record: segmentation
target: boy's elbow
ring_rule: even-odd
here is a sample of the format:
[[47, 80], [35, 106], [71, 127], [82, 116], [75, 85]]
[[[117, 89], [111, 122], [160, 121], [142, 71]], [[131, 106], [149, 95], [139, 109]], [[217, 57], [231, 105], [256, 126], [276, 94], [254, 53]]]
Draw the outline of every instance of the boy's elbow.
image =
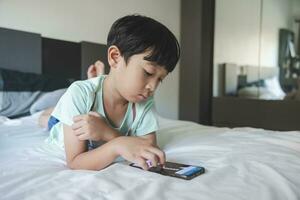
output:
[[102, 169], [103, 168], [101, 168], [94, 166], [84, 166], [80, 165], [77, 163], [73, 161], [67, 161], [67, 167], [72, 170], [91, 170], [98, 171]]
[[78, 165], [75, 161], [75, 159], [71, 160], [68, 159], [66, 165], [67, 163], [67, 167], [72, 170], [75, 170], [84, 169], [82, 166]]
[[72, 170], [74, 170], [78, 169], [72, 160], [71, 161], [67, 161], [67, 167]]

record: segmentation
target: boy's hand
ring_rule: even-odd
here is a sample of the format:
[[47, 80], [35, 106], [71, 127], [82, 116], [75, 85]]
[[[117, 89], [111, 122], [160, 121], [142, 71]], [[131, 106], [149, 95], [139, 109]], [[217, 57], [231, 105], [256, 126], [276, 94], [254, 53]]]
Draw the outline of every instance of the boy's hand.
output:
[[165, 163], [165, 153], [157, 147], [152, 144], [149, 140], [143, 138], [135, 137], [130, 137], [122, 136], [112, 140], [112, 141], [115, 146], [114, 148], [117, 154], [121, 156], [128, 161], [136, 164], [143, 168], [143, 169], [148, 171], [149, 167], [146, 162], [148, 159], [154, 167], [158, 165], [158, 163], [162, 165]]
[[90, 112], [87, 114], [79, 115], [74, 117], [73, 120], [72, 130], [79, 140], [89, 140], [98, 141], [102, 140], [107, 141], [108, 133], [110, 129], [105, 120], [101, 115], [95, 112]]

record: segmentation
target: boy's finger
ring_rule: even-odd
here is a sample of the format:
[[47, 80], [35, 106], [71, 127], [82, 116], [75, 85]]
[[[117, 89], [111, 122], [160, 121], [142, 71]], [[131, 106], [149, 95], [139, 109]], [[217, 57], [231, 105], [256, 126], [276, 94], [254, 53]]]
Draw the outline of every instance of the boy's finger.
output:
[[77, 136], [79, 136], [85, 133], [85, 131], [81, 128], [78, 129], [73, 131], [73, 133]]
[[83, 125], [83, 121], [81, 120], [79, 121], [78, 121], [72, 124], [71, 128], [74, 130], [78, 130], [77, 129], [82, 127]]
[[135, 163], [139, 166], [143, 168], [144, 170], [148, 170], [148, 165], [147, 165], [145, 160], [142, 158], [140, 157], [136, 159]]
[[78, 136], [78, 139], [81, 140], [88, 140], [89, 139], [87, 135], [86, 134], [82, 134]]
[[77, 122], [83, 119], [85, 115], [83, 113], [82, 115], [78, 115], [73, 117], [73, 122]]
[[154, 147], [151, 147], [147, 149], [149, 151], [153, 153], [158, 156], [159, 159], [159, 163], [163, 165], [164, 165], [165, 161], [166, 161], [166, 157], [164, 152], [159, 149]]
[[[153, 153], [148, 151], [144, 151], [141, 156], [147, 160], [146, 162], [148, 166], [148, 167], [152, 167], [152, 166], [156, 167], [158, 162], [158, 157], [154, 154]], [[150, 161], [148, 165], [147, 161]]]

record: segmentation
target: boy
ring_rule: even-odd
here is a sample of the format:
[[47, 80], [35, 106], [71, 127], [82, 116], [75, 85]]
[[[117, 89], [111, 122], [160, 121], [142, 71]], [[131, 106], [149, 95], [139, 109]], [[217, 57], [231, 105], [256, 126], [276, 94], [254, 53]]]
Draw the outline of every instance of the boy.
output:
[[[86, 80], [73, 83], [59, 101], [54, 110], [50, 120], [53, 126], [50, 131], [48, 141], [65, 147], [67, 166], [72, 169], [82, 169], [99, 170], [105, 168], [120, 156], [129, 161], [135, 163], [146, 170], [152, 166], [165, 163], [165, 154], [157, 147], [155, 133], [158, 129], [158, 124], [155, 116], [153, 95], [160, 82], [174, 69], [180, 54], [179, 44], [174, 35], [162, 24], [150, 18], [137, 15], [130, 15], [117, 20], [112, 26], [107, 39], [108, 51], [108, 62], [110, 66], [109, 74]], [[125, 137], [130, 135], [138, 137]]]

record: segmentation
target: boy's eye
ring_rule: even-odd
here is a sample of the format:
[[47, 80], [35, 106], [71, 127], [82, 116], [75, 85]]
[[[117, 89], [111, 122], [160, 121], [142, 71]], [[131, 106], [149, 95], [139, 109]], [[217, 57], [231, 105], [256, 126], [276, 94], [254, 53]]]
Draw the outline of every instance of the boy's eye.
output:
[[154, 75], [150, 73], [145, 70], [144, 69], [144, 74], [147, 76], [149, 76]]

